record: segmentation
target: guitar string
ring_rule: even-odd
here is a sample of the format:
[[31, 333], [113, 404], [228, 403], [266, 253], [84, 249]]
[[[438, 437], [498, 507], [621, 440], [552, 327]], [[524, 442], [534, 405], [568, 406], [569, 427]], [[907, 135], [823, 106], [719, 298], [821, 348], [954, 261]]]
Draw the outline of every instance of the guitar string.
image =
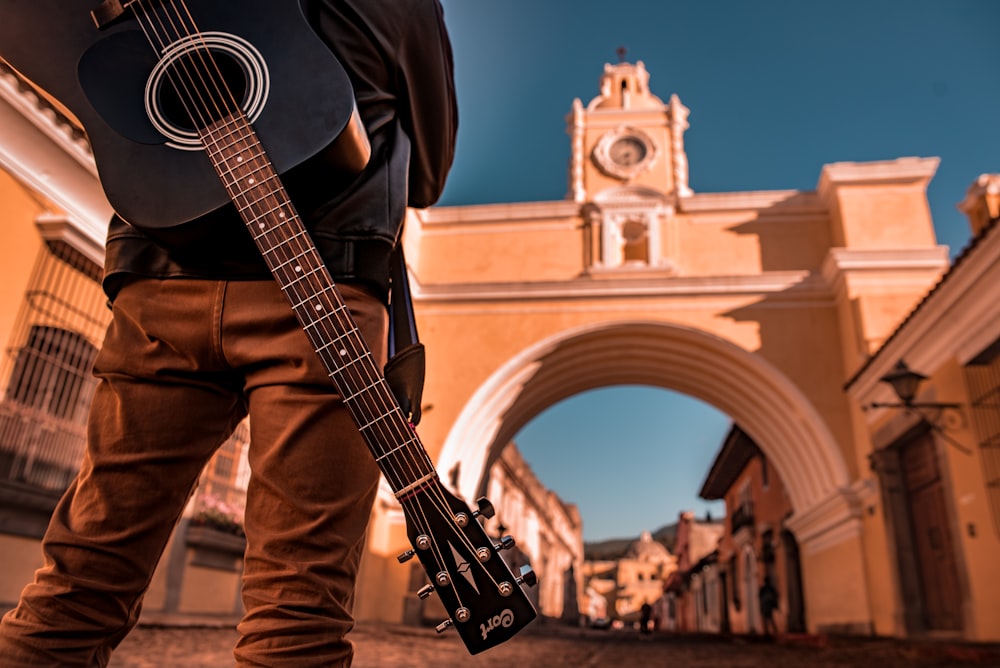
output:
[[[368, 425], [361, 430], [363, 434], [374, 425], [378, 425], [377, 429], [383, 438], [383, 442], [392, 443], [393, 440], [398, 441], [402, 437], [402, 444], [393, 450], [398, 450], [406, 447], [407, 443], [416, 442], [416, 436], [415, 432], [405, 419], [394, 400], [390, 405], [385, 401], [387, 396], [377, 396], [382, 402], [382, 406], [377, 408], [376, 411], [380, 415], [366, 415], [359, 410], [363, 407], [360, 405], [356, 411], [350, 402], [348, 405], [359, 420], [359, 427], [363, 424]], [[214, 98], [209, 90], [208, 97], [215, 109], [214, 110], [220, 119], [226, 118], [230, 115], [241, 111], [231, 91], [224, 85], [221, 90], [218, 84], [220, 82], [225, 83], [224, 79], [217, 65], [211, 57], [210, 51], [206, 44], [203, 48], [194, 50], [198, 57], [203, 60], [203, 70], [194, 68], [203, 86], [207, 89], [209, 84], [214, 85], [216, 94], [219, 96]], [[423, 520], [422, 524], [428, 524], [429, 520], [426, 515], [424, 507], [415, 501], [414, 495], [423, 492], [429, 486], [432, 496], [437, 497], [439, 504], [448, 512], [442, 512], [440, 508], [436, 509], [450, 521], [452, 521], [453, 515], [451, 510], [447, 507], [447, 503], [441, 490], [438, 486], [440, 483], [435, 470], [426, 455], [426, 451], [422, 450], [426, 465], [430, 466], [424, 477], [434, 476], [428, 480], [426, 484], [422, 484], [411, 492], [407, 493], [404, 497], [399, 499], [401, 505], [411, 504], [411, 514], [413, 514], [412, 506], [419, 509]], [[363, 360], [367, 354], [370, 359], [370, 353], [363, 341], [358, 337], [361, 344], [360, 351], [352, 338], [352, 334], [357, 334], [357, 329], [346, 310], [346, 305], [342, 304], [334, 304], [335, 308], [333, 312], [337, 318], [341, 321], [341, 331], [347, 332], [343, 337], [332, 337], [338, 340], [342, 340], [346, 338], [355, 349], [354, 362], [346, 366], [341, 366], [333, 373], [345, 377], [345, 381], [349, 379], [350, 373], [349, 369], [356, 366], [357, 362]], [[196, 124], [200, 122], [202, 127], [209, 127], [208, 119], [201, 113], [201, 106], [212, 111], [205, 102], [194, 76], [192, 76], [188, 71], [187, 76], [188, 80], [180, 83], [174, 81], [170, 82], [178, 88], [184, 88], [189, 97], [193, 98], [196, 93], [199, 99], [194, 105], [194, 109], [189, 108], [184, 94], [178, 90], [178, 93], [189, 115]], [[381, 379], [381, 374], [373, 376], [369, 373], [368, 377], [359, 376], [361, 387], [368, 388], [373, 384], [377, 384], [377, 381]], [[394, 421], [389, 421], [390, 428], [395, 427], [394, 439], [387, 439], [384, 426], [386, 422], [386, 417], [399, 417]], [[211, 68], [217, 70], [214, 78], [208, 70], [210, 66], [204, 62], [203, 54], [209, 54], [208, 60], [213, 62]], [[457, 530], [456, 534], [467, 543], [469, 548], [473, 550], [473, 554], [475, 554], [474, 547], [463, 532]], [[418, 469], [420, 461], [414, 460], [406, 462], [407, 466], [412, 469], [416, 465]], [[278, 206], [272, 206], [271, 211], [278, 211], [282, 206], [281, 202], [276, 201], [271, 203]], [[246, 202], [243, 210], [248, 211], [252, 211], [253, 207], [251, 202]], [[228, 97], [229, 109], [223, 109], [219, 107], [219, 102], [226, 103]], [[395, 484], [396, 490], [404, 489], [402, 482], [397, 480]], [[327, 343], [331, 342], [331, 338], [328, 334], [319, 344]], [[161, 37], [160, 42], [161, 51], [166, 48], [166, 43]], [[311, 271], [306, 281], [313, 281], [314, 275]], [[371, 393], [368, 389], [355, 396], [361, 396]], [[438, 559], [439, 563], [443, 563], [443, 556], [438, 553]], [[326, 290], [327, 286], [321, 284], [317, 287], [321, 290]], [[182, 62], [181, 67], [185, 70], [189, 69], [187, 64]], [[318, 321], [312, 324], [327, 322], [325, 317]], [[362, 371], [370, 371], [370, 369], [366, 369], [364, 364], [360, 364]], [[374, 451], [378, 452], [378, 447], [370, 443], [370, 445]], [[155, 31], [155, 25], [150, 21], [150, 30]], [[399, 463], [399, 459], [398, 455], [393, 454], [393, 458]], [[420, 482], [423, 478], [417, 478], [414, 474], [413, 479]], [[177, 18], [182, 19], [181, 13], [177, 11]], [[204, 74], [206, 71], [209, 74], [207, 82]], [[192, 86], [194, 93], [188, 87], [189, 81]], [[384, 457], [391, 453], [384, 453], [380, 456]], [[293, 255], [292, 258], [285, 258], [289, 261], [297, 256]], [[388, 415], [392, 413], [398, 413], [398, 416]], [[154, 13], [146, 11], [147, 16]], [[239, 138], [245, 141], [247, 136]], [[194, 35], [201, 35], [196, 30]], [[294, 287], [289, 283], [289, 290]], [[382, 410], [389, 405], [389, 410]], [[299, 249], [304, 252], [310, 249]], [[136, 0], [138, 4], [141, 4], [141, 0]], [[160, 23], [162, 28], [163, 23], [161, 18]], [[180, 34], [180, 31], [175, 29], [176, 33]], [[246, 196], [244, 191], [240, 196]], [[402, 430], [400, 430], [400, 421], [402, 424]], [[147, 38], [149, 38], [149, 31], [147, 31]], [[387, 397], [392, 400], [391, 394]], [[191, 14], [187, 12], [189, 19]], [[173, 76], [168, 74], [172, 80]], [[345, 318], [342, 314], [347, 314]], [[367, 419], [367, 423], [362, 422]], [[269, 199], [274, 197], [270, 195]], [[199, 117], [195, 120], [196, 115]], [[469, 521], [473, 521], [471, 517]], [[377, 374], [377, 368], [375, 370]]]

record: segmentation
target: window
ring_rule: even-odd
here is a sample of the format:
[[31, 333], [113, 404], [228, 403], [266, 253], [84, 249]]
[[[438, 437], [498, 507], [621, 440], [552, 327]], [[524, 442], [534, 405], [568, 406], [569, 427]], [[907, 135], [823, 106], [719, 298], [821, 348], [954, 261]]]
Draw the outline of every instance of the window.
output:
[[1000, 536], [1000, 340], [972, 361], [965, 369], [965, 377], [970, 395], [970, 410], [973, 426], [977, 436], [986, 488], [986, 494], [993, 518], [994, 529]]
[[52, 490], [63, 490], [78, 470], [85, 441], [85, 421], [95, 385], [91, 368], [110, 316], [100, 285], [93, 274], [56, 255], [47, 245], [40, 252], [13, 327], [7, 353], [0, 368], [0, 446], [0, 479], [13, 480]]
[[57, 327], [32, 325], [27, 342], [17, 353], [11, 380], [6, 393], [7, 399], [37, 410], [56, 418], [80, 421], [86, 413], [94, 384], [89, 374], [97, 350], [95, 346], [79, 333]]
[[617, 271], [660, 272], [673, 273], [675, 269], [672, 259], [677, 245], [673, 205], [660, 193], [634, 186], [625, 186], [605, 191], [597, 195], [593, 204], [587, 205], [582, 212], [584, 223], [585, 261], [589, 271], [600, 273]]

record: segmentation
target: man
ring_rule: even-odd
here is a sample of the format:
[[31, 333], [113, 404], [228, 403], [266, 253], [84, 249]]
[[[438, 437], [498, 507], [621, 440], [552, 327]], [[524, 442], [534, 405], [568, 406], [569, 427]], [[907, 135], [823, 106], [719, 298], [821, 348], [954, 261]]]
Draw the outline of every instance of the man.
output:
[[763, 621], [763, 629], [765, 637], [770, 638], [777, 634], [777, 626], [774, 618], [774, 614], [778, 607], [778, 593], [770, 577], [766, 575], [758, 593], [760, 609]]
[[[243, 598], [246, 609], [235, 654], [239, 666], [350, 666], [353, 589], [380, 471], [285, 298], [238, 220], [215, 215], [188, 225], [199, 244], [174, 243], [142, 230], [142, 220], [112, 220], [108, 235], [104, 286], [112, 303], [113, 320], [94, 368], [99, 382], [89, 420], [87, 450], [81, 472], [56, 509], [43, 542], [44, 564], [0, 626], [0, 655], [4, 666], [102, 666], [138, 619], [142, 599], [160, 555], [205, 463], [243, 417], [250, 414], [252, 474], [247, 493]], [[288, 188], [359, 329], [380, 364], [386, 359], [388, 257], [399, 235], [406, 206], [427, 207], [438, 199], [453, 157], [457, 118], [450, 46], [438, 0], [307, 0], [304, 4], [309, 20], [347, 70], [373, 153], [362, 175], [347, 181], [312, 173]]]

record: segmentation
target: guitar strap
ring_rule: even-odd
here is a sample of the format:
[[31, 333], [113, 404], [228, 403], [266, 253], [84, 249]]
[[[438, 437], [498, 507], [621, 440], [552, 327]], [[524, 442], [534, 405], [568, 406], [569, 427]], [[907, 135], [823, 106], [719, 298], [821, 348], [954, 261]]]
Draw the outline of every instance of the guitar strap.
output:
[[421, 417], [421, 402], [425, 376], [425, 348], [419, 341], [414, 314], [406, 264], [401, 243], [397, 243], [390, 257], [389, 337], [388, 362], [384, 369], [384, 376], [395, 398], [412, 425], [417, 426]]

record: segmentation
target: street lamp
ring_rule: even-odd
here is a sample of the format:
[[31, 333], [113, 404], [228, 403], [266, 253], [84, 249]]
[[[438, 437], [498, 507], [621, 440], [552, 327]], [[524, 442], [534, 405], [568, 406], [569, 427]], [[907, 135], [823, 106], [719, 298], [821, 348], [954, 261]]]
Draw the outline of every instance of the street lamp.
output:
[[893, 389], [903, 404], [908, 406], [911, 405], [919, 385], [927, 377], [919, 373], [910, 369], [903, 360], [900, 360], [890, 372], [880, 378], [880, 381], [888, 383]]
[[[927, 377], [909, 368], [901, 358], [892, 370], [880, 378], [880, 381], [891, 385], [900, 402], [871, 402], [864, 408], [889, 408], [902, 409], [910, 413], [916, 413], [936, 432], [961, 451], [971, 454], [969, 450], [946, 435], [943, 430], [960, 426], [964, 420], [960, 404], [943, 402], [914, 402], [918, 387]], [[953, 416], [951, 423], [943, 426], [939, 423], [948, 419], [948, 415]]]

